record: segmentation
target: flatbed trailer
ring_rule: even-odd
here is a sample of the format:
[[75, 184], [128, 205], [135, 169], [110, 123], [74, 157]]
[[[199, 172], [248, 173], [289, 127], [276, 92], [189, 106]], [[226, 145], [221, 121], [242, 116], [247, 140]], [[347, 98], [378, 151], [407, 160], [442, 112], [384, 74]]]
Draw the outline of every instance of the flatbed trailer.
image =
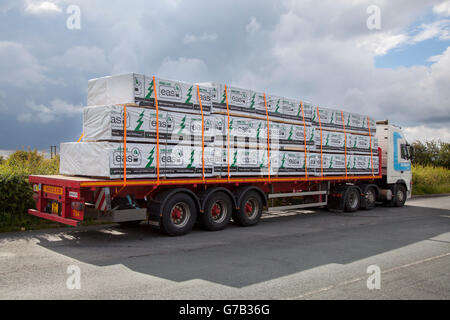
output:
[[[163, 179], [120, 179], [114, 180], [75, 176], [53, 175], [30, 175], [29, 182], [32, 186], [36, 209], [28, 209], [29, 214], [68, 225], [77, 226], [88, 217], [105, 220], [131, 226], [146, 220], [152, 225], [171, 235], [181, 235], [189, 232], [197, 220], [207, 230], [215, 231], [224, 229], [231, 219], [239, 225], [250, 226], [258, 223], [265, 206], [268, 211], [318, 207], [325, 207], [336, 212], [374, 209], [377, 201], [389, 206], [403, 206], [406, 200], [411, 194], [412, 181], [410, 160], [412, 156], [412, 150], [402, 135], [400, 128], [389, 124], [385, 121], [377, 123], [378, 153], [372, 156], [379, 158], [377, 174], [361, 175], [317, 176], [305, 174], [300, 176], [271, 176], [191, 178]], [[274, 199], [283, 199], [281, 205]]]

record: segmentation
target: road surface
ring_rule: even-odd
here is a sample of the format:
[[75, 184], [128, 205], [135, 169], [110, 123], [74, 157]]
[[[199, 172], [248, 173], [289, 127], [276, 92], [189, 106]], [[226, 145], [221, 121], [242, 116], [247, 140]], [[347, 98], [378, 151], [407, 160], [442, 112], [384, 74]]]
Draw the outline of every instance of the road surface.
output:
[[[323, 210], [284, 212], [268, 215], [256, 227], [244, 228], [233, 225], [221, 232], [208, 232], [197, 229], [183, 237], [167, 237], [154, 231], [146, 224], [134, 229], [124, 229], [113, 225], [85, 227], [78, 229], [68, 228], [0, 234], [0, 299], [450, 299], [450, 197], [444, 197], [412, 199], [402, 208], [377, 208], [371, 211], [359, 211], [353, 214], [335, 214]], [[380, 289], [368, 289], [368, 278], [374, 274], [366, 272], [372, 264], [380, 269]], [[67, 281], [70, 277], [69, 288], [77, 287], [78, 282], [72, 280], [80, 270], [80, 289], [68, 289]], [[377, 284], [371, 277], [370, 284]]]

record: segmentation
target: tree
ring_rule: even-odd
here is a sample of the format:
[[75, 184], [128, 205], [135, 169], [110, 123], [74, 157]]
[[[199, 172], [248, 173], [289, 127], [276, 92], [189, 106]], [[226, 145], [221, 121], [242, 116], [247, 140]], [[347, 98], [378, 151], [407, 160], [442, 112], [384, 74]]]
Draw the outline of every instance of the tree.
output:
[[444, 167], [450, 169], [450, 144], [446, 142], [432, 140], [423, 142], [419, 141], [415, 141], [413, 144], [414, 150], [415, 155], [413, 160], [413, 164], [425, 166], [432, 166], [434, 167], [439, 166]]
[[450, 143], [442, 142], [440, 142], [439, 150], [438, 165], [444, 167], [448, 169], [450, 169]]

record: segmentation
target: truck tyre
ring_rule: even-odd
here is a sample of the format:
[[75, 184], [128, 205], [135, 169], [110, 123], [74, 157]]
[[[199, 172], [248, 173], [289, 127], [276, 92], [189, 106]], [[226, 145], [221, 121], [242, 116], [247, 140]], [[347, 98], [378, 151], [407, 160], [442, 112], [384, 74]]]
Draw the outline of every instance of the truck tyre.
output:
[[197, 212], [197, 207], [194, 201], [188, 194], [180, 192], [176, 194], [169, 198], [162, 209], [161, 228], [163, 232], [171, 236], [183, 235], [189, 232], [192, 228], [196, 220]]
[[357, 211], [360, 207], [361, 198], [359, 189], [350, 186], [345, 194], [344, 211], [349, 212], [353, 212]]
[[232, 205], [231, 200], [228, 195], [223, 192], [216, 192], [211, 195], [207, 201], [204, 206], [204, 212], [200, 214], [199, 221], [202, 227], [203, 228], [210, 231], [215, 231], [222, 230], [227, 227], [232, 215]]
[[396, 189], [396, 191], [394, 195], [394, 205], [397, 207], [402, 207], [405, 203], [407, 196], [407, 192], [405, 187], [401, 184], [397, 184]]
[[366, 190], [362, 197], [363, 197], [361, 203], [361, 208], [365, 209], [366, 210], [370, 210], [374, 208], [375, 206], [376, 198], [377, 196], [375, 188], [371, 187], [370, 187], [366, 189]]
[[263, 201], [260, 195], [255, 191], [248, 191], [243, 197], [239, 205], [239, 209], [233, 213], [233, 219], [238, 225], [243, 226], [249, 226], [256, 225], [259, 221], [261, 217], [263, 208]]

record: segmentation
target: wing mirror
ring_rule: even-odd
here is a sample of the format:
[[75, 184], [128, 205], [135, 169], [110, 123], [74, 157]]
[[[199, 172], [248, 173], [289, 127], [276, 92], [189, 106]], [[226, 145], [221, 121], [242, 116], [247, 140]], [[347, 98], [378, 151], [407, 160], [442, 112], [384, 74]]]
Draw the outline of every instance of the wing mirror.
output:
[[413, 160], [415, 156], [414, 148], [413, 146], [408, 144], [407, 146], [408, 152], [408, 156], [410, 160]]

